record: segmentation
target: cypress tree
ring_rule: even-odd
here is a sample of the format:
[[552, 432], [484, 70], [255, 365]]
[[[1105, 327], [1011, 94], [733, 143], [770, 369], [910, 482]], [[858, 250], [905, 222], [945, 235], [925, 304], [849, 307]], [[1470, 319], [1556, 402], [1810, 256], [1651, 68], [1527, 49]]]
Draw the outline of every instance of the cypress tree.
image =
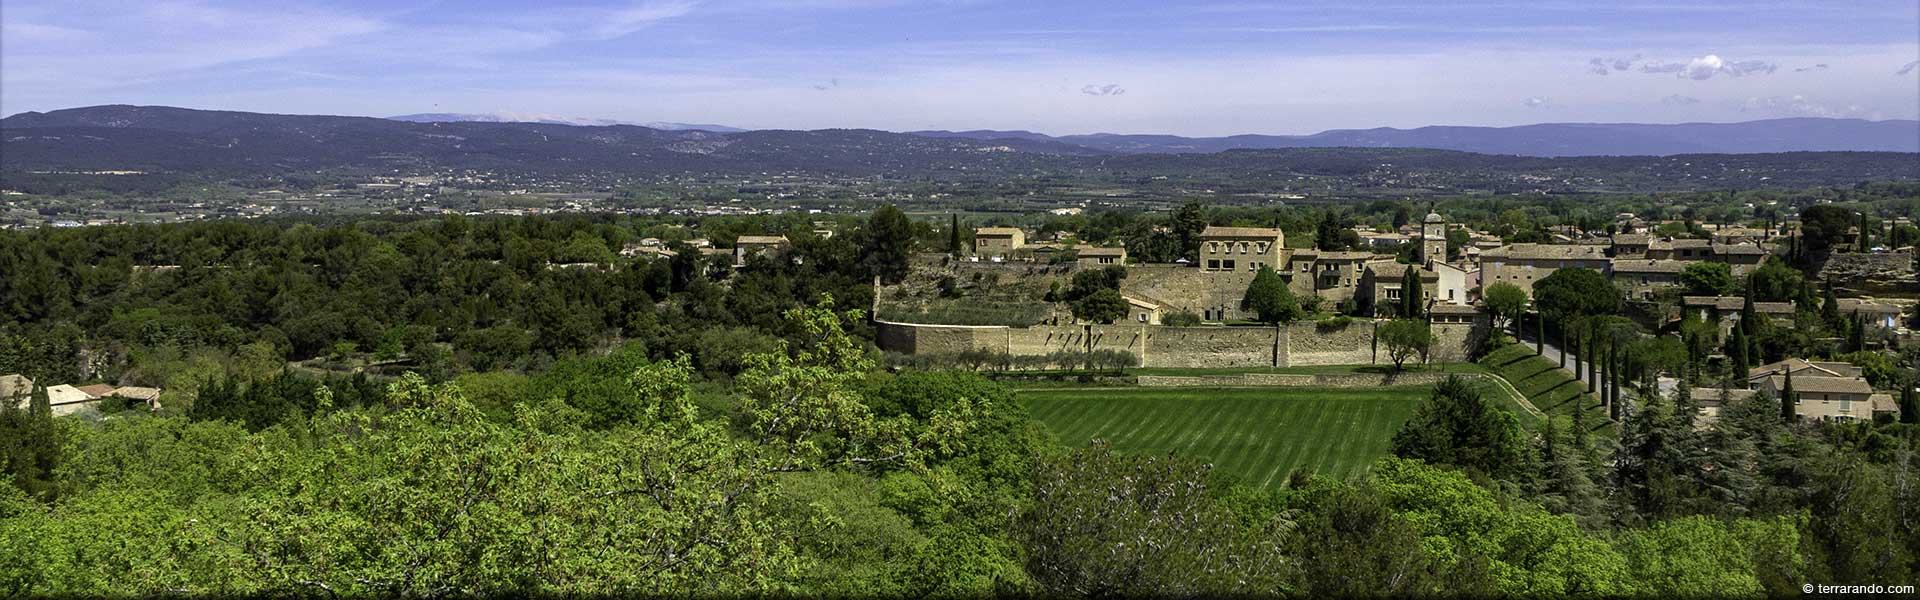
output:
[[1598, 370], [1601, 364], [1603, 349], [1599, 347], [1597, 332], [1590, 330], [1585, 335], [1586, 340], [1585, 344], [1589, 355], [1587, 374], [1588, 378], [1586, 391], [1590, 394], [1596, 393], [1599, 388]]
[[1864, 318], [1856, 311], [1848, 326], [1848, 345], [1851, 352], [1861, 352], [1866, 350], [1865, 345], [1864, 332], [1866, 328], [1866, 324]]
[[1726, 344], [1725, 351], [1730, 358], [1732, 379], [1736, 382], [1744, 381], [1751, 367], [1747, 339], [1741, 327], [1735, 327]]
[[949, 245], [950, 253], [956, 256], [963, 254], [962, 245], [962, 236], [960, 232], [960, 225], [957, 213], [951, 215], [950, 228], [950, 243]]
[[1836, 329], [1842, 326], [1840, 311], [1832, 280], [1829, 278], [1824, 281], [1823, 290], [1823, 302], [1821, 308], [1821, 316], [1828, 326]]
[[1566, 368], [1567, 354], [1569, 350], [1564, 326], [1562, 326], [1562, 336], [1558, 354], [1558, 366], [1562, 369]]
[[1920, 423], [1920, 393], [1915, 392], [1915, 382], [1909, 381], [1902, 384], [1902, 393], [1899, 405], [1900, 409], [1900, 422], [1907, 423]]
[[1417, 267], [1413, 265], [1408, 265], [1402, 279], [1402, 301], [1400, 309], [1401, 315], [1405, 318], [1419, 319], [1423, 317], [1424, 310], [1422, 281]]
[[1545, 321], [1544, 312], [1537, 312], [1536, 343], [1536, 356], [1544, 355]]
[[1797, 395], [1793, 389], [1791, 373], [1791, 367], [1786, 367], [1784, 382], [1780, 399], [1781, 403], [1781, 414], [1783, 421], [1790, 423], [1794, 421], [1796, 416]]
[[1620, 367], [1623, 362], [1620, 352], [1620, 345], [1615, 341], [1609, 345], [1609, 367], [1607, 371], [1608, 385], [1607, 403], [1609, 419], [1619, 421], [1621, 412], [1619, 407], [1621, 378], [1619, 373]]

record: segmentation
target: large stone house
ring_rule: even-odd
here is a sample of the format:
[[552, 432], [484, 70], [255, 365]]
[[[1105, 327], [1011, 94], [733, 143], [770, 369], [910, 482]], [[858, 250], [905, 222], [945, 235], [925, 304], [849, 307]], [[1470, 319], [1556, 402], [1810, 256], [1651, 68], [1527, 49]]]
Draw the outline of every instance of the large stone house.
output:
[[1488, 286], [1498, 283], [1510, 283], [1531, 295], [1533, 283], [1563, 268], [1587, 268], [1606, 274], [1610, 272], [1612, 263], [1608, 255], [1608, 247], [1597, 245], [1552, 245], [1529, 243], [1521, 243], [1488, 250], [1481, 254], [1481, 284]]
[[[1738, 323], [1740, 313], [1746, 301], [1744, 297], [1730, 296], [1684, 296], [1682, 300], [1682, 310], [1692, 312], [1707, 322], [1717, 324], [1719, 333], [1723, 337], [1729, 334], [1734, 326]], [[1771, 324], [1792, 327], [1795, 307], [1791, 302], [1754, 302], [1755, 313], [1765, 318]]]
[[1257, 271], [1263, 265], [1279, 271], [1285, 271], [1291, 254], [1284, 244], [1284, 233], [1276, 228], [1232, 227], [1208, 226], [1200, 234], [1200, 244], [1198, 262], [1201, 269], [1212, 272]]

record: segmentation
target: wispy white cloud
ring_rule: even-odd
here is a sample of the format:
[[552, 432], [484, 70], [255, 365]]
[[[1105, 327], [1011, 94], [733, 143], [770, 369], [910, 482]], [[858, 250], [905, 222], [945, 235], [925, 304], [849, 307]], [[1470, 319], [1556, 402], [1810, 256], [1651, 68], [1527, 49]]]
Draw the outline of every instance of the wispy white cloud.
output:
[[1760, 60], [1727, 61], [1714, 53], [1695, 58], [1684, 63], [1674, 62], [1648, 63], [1641, 66], [1641, 72], [1661, 74], [1672, 73], [1679, 77], [1698, 81], [1710, 79], [1722, 75], [1737, 77], [1758, 74], [1772, 74], [1779, 68], [1777, 64]]
[[1528, 108], [1551, 108], [1556, 107], [1549, 98], [1541, 96], [1531, 96], [1522, 100], [1522, 105]]
[[1083, 86], [1080, 90], [1081, 94], [1096, 96], [1116, 96], [1126, 94], [1126, 89], [1118, 85], [1119, 84], [1090, 84]]
[[1920, 69], [1920, 59], [1912, 62], [1907, 63], [1896, 72], [1896, 75], [1900, 75], [1903, 76], [1916, 71], [1916, 69]]
[[652, 26], [659, 22], [687, 15], [692, 12], [697, 3], [690, 0], [645, 0], [612, 12], [590, 30], [597, 39], [612, 39], [629, 35]]
[[1668, 106], [1689, 106], [1698, 104], [1702, 101], [1697, 98], [1678, 94], [1673, 94], [1661, 98], [1661, 104]]

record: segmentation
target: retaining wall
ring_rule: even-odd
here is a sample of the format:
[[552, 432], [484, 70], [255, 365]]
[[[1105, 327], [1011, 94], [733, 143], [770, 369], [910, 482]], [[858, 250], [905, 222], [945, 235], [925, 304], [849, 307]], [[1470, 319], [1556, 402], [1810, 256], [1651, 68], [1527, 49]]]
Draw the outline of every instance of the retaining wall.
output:
[[[877, 344], [886, 351], [920, 355], [954, 355], [969, 350], [986, 350], [1021, 356], [1047, 355], [1062, 350], [1108, 350], [1126, 352], [1139, 358], [1141, 366], [1183, 368], [1271, 367], [1391, 363], [1385, 351], [1375, 346], [1375, 321], [1360, 319], [1340, 328], [1323, 328], [1315, 323], [1296, 323], [1284, 328], [1254, 327], [1177, 327], [1135, 324], [1038, 326], [1019, 328], [1000, 326], [965, 326], [876, 322]], [[1464, 362], [1473, 346], [1488, 332], [1484, 318], [1473, 324], [1434, 324], [1436, 342], [1428, 357], [1430, 362]]]

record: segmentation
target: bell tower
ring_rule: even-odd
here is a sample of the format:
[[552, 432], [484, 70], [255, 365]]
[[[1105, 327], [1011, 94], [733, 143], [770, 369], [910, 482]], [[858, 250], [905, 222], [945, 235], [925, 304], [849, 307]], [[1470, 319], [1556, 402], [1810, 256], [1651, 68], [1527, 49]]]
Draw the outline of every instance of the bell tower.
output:
[[1420, 236], [1420, 254], [1417, 258], [1420, 264], [1430, 267], [1435, 263], [1445, 263], [1447, 256], [1446, 250], [1447, 246], [1447, 225], [1444, 218], [1434, 212], [1429, 212], [1422, 221]]

